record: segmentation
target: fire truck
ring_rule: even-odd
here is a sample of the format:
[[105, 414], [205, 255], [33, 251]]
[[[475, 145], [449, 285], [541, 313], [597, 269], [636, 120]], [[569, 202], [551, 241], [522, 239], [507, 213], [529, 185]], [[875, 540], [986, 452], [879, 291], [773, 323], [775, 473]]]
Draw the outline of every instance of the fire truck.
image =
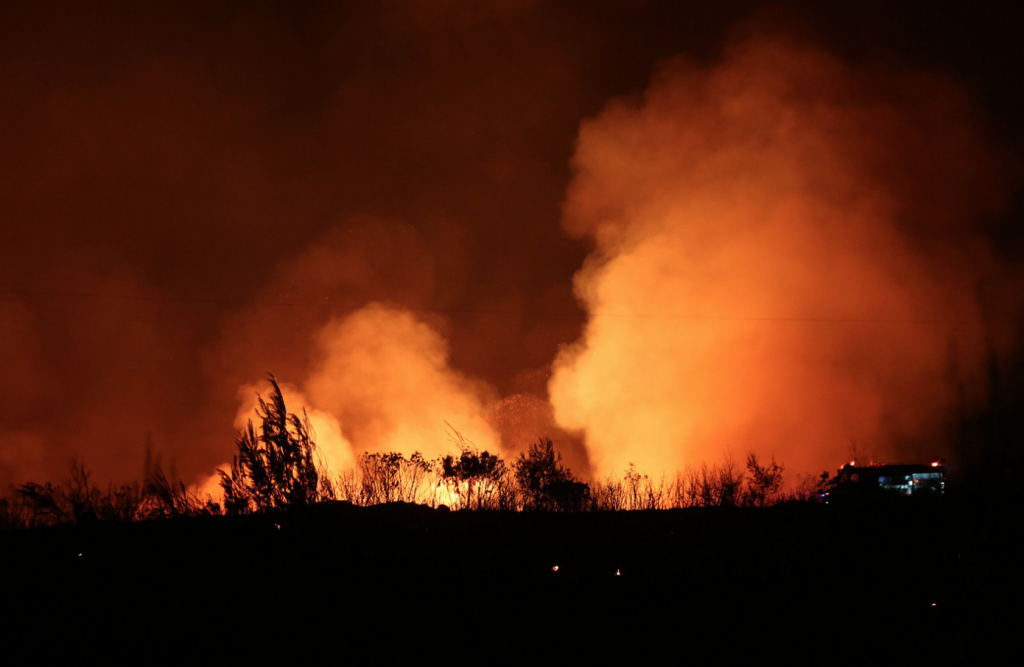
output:
[[844, 498], [887, 497], [909, 497], [940, 496], [945, 493], [946, 480], [944, 462], [941, 460], [929, 463], [872, 463], [868, 465], [859, 465], [854, 461], [849, 462], [839, 469], [835, 478], [830, 482], [826, 497], [826, 501]]

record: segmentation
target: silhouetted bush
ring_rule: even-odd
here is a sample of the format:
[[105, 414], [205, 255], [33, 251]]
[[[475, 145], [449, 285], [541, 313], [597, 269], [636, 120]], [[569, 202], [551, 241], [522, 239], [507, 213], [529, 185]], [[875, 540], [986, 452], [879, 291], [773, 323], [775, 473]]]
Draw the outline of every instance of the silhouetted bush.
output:
[[732, 507], [740, 505], [744, 497], [744, 474], [737, 469], [732, 459], [728, 456], [721, 466], [702, 463], [699, 468], [689, 468], [676, 480], [684, 487], [674, 492], [673, 496], [685, 499], [685, 507]]
[[221, 513], [221, 507], [208, 496], [204, 497], [193, 487], [188, 487], [180, 480], [170, 480], [158, 464], [144, 485], [143, 500], [145, 504], [144, 515], [148, 518], [172, 518], [184, 516], [215, 515]]
[[438, 462], [442, 480], [459, 498], [464, 498], [463, 507], [470, 509], [514, 509], [514, 498], [501, 491], [506, 490], [507, 469], [503, 460], [497, 455], [491, 454], [487, 451], [479, 452], [477, 448], [460, 433], [449, 425], [449, 439], [461, 450], [458, 459], [451, 455], [445, 456]]
[[73, 521], [73, 514], [69, 511], [63, 500], [61, 489], [48, 482], [43, 485], [31, 482], [15, 487], [14, 500], [21, 510], [19, 514], [27, 527], [33, 527], [39, 525], [51, 525]]
[[761, 465], [756, 454], [752, 452], [748, 454], [747, 467], [750, 477], [747, 486], [747, 504], [763, 507], [767, 501], [779, 493], [782, 487], [784, 467], [776, 462], [773, 456], [770, 464]]
[[361, 505], [370, 505], [382, 503], [399, 502], [429, 504], [429, 495], [435, 476], [433, 467], [418, 451], [407, 459], [400, 453], [392, 452], [387, 454], [365, 453], [358, 458], [359, 476], [359, 487], [344, 483], [339, 485], [349, 497], [342, 497]]
[[283, 397], [274, 377], [269, 375], [272, 388], [268, 401], [258, 394], [257, 414], [261, 421], [261, 428], [258, 436], [251, 419], [236, 440], [238, 453], [233, 459], [230, 474], [218, 469], [224, 494], [225, 509], [230, 513], [244, 513], [292, 507], [309, 504], [321, 499], [321, 491], [331, 491], [331, 485], [320, 485], [320, 472], [314, 460], [315, 442], [313, 430], [304, 412], [301, 420], [297, 415], [288, 413]]
[[90, 472], [79, 461], [72, 461], [69, 474], [57, 485], [30, 482], [14, 487], [11, 497], [0, 501], [0, 527], [27, 527], [81, 523], [95, 520], [122, 522], [220, 513], [220, 508], [208, 495], [204, 498], [193, 488], [186, 487], [181, 481], [170, 481], [158, 464], [142, 484], [136, 482], [115, 487], [112, 483], [104, 492], [90, 481]]
[[590, 490], [588, 485], [575, 479], [570, 470], [561, 466], [561, 454], [555, 451], [551, 439], [543, 439], [539, 442], [531, 445], [528, 451], [520, 455], [514, 466], [515, 478], [524, 497], [523, 508], [529, 510], [579, 511], [590, 503]]
[[[449, 424], [449, 439], [460, 451], [428, 462], [419, 452], [407, 458], [401, 453], [363, 453], [354, 469], [332, 477], [316, 460], [315, 435], [307, 419], [288, 412], [277, 381], [270, 375], [272, 390], [267, 399], [258, 398], [259, 430], [251, 419], [235, 440], [238, 450], [229, 473], [218, 469], [224, 494], [224, 511], [235, 514], [287, 508], [336, 499], [367, 506], [397, 502], [464, 509], [563, 511], [621, 511], [700, 507], [766, 506], [782, 500], [782, 465], [773, 459], [763, 466], [755, 454], [748, 454], [746, 474], [728, 457], [719, 465], [702, 464], [671, 477], [651, 478], [630, 464], [622, 476], [583, 483], [564, 467], [551, 439], [541, 439], [518, 457], [510, 468], [499, 455], [480, 451]], [[211, 497], [164, 474], [158, 463], [150, 466], [148, 453], [145, 482], [100, 490], [90, 480], [89, 472], [77, 461], [60, 485], [28, 483], [13, 488], [11, 496], [0, 500], [0, 527], [27, 527], [98, 520], [123, 521], [221, 514], [223, 509]], [[829, 475], [802, 478], [799, 489], [784, 499], [817, 501]]]
[[789, 500], [804, 502], [821, 502], [824, 493], [828, 490], [831, 480], [828, 471], [823, 471], [820, 475], [816, 475], [809, 473], [798, 475], [798, 479], [796, 487], [785, 499]]
[[630, 510], [647, 510], [666, 509], [673, 506], [672, 499], [675, 495], [672, 490], [672, 484], [663, 475], [657, 483], [646, 474], [640, 474], [632, 463], [630, 463], [624, 476], [623, 485], [624, 490], [623, 499], [625, 504], [623, 509]]

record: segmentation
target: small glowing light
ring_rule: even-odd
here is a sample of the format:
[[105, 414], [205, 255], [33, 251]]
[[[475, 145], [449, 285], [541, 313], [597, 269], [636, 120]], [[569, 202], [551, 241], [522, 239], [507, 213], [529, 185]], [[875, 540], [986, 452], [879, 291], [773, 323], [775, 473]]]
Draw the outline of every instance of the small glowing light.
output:
[[939, 465], [939, 463], [937, 462], [932, 462], [931, 465], [933, 467], [938, 467]]
[[554, 572], [558, 572], [559, 570], [559, 566], [556, 565], [552, 567], [552, 571]]
[[78, 553], [77, 556], [81, 558], [83, 555], [83, 553]]
[[937, 603], [931, 603], [930, 607], [936, 607], [937, 605]]
[[619, 569], [617, 569], [615, 575], [617, 576], [621, 576], [621, 573]]
[[850, 460], [852, 461], [849, 461], [849, 465], [854, 466], [856, 465], [856, 462], [854, 460]]
[[274, 525], [275, 529], [280, 530], [281, 530], [281, 528], [280, 524], [275, 523]]

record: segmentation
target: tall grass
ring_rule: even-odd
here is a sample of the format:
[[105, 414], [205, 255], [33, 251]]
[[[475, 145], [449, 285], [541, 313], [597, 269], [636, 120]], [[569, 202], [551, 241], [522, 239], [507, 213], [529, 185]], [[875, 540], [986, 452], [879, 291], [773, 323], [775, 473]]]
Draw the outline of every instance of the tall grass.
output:
[[142, 483], [136, 482], [115, 486], [111, 482], [103, 489], [91, 481], [91, 474], [81, 462], [74, 460], [71, 465], [69, 473], [59, 484], [30, 482], [13, 487], [9, 496], [0, 500], [0, 528], [25, 528], [96, 521], [127, 522], [164, 518], [221, 514], [221, 507], [208, 496], [202, 496], [195, 488], [186, 486], [183, 482], [170, 480], [158, 465]]
[[[740, 470], [730, 458], [718, 464], [703, 463], [672, 475], [648, 476], [630, 465], [622, 476], [579, 482], [567, 471], [548, 470], [548, 486], [539, 485], [524, 472], [525, 454], [511, 467], [499, 457], [467, 448], [461, 454], [430, 461], [417, 453], [407, 457], [399, 453], [366, 453], [357, 458], [357, 467], [339, 475], [319, 474], [317, 500], [341, 500], [361, 507], [397, 502], [462, 510], [539, 511], [633, 511], [704, 507], [768, 506], [783, 501], [815, 501], [826, 479], [803, 475], [793, 491], [781, 493], [781, 465], [774, 463], [761, 467], [755, 458], [748, 460], [747, 470]], [[178, 480], [169, 479], [157, 464], [146, 481], [100, 488], [91, 481], [89, 471], [76, 460], [60, 484], [28, 483], [14, 487], [8, 497], [0, 499], [0, 528], [18, 528], [99, 521], [127, 522], [226, 513], [215, 500]], [[251, 506], [247, 512], [261, 511]]]
[[449, 424], [448, 440], [459, 452], [429, 462], [419, 452], [407, 457], [400, 453], [363, 453], [353, 470], [333, 476], [319, 458], [309, 419], [288, 412], [276, 380], [270, 375], [272, 391], [266, 400], [259, 396], [259, 429], [251, 420], [236, 439], [237, 452], [229, 471], [219, 471], [224, 495], [223, 508], [210, 497], [164, 474], [159, 465], [148, 465], [145, 481], [102, 489], [93, 483], [85, 466], [73, 460], [69, 475], [58, 485], [27, 483], [13, 488], [9, 497], [0, 500], [0, 527], [30, 527], [101, 520], [125, 522], [187, 516], [252, 513], [288, 509], [328, 500], [339, 500], [362, 506], [400, 502], [455, 509], [521, 511], [632, 511], [698, 507], [766, 506], [784, 499], [814, 499], [828, 477], [802, 479], [796, 493], [781, 494], [783, 466], [775, 461], [762, 465], [755, 454], [749, 454], [745, 471], [728, 456], [719, 464], [688, 468], [672, 476], [649, 477], [630, 464], [622, 476], [582, 482], [561, 464], [561, 456], [550, 439], [542, 439], [507, 465], [500, 456], [479, 450]]

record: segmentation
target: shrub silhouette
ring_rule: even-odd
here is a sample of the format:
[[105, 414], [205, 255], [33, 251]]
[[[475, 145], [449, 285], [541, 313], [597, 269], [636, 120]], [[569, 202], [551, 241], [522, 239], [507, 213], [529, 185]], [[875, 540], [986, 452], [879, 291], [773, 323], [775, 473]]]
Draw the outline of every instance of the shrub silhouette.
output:
[[358, 504], [367, 505], [400, 501], [414, 503], [421, 501], [433, 472], [431, 464], [418, 452], [413, 453], [408, 459], [398, 452], [389, 453], [364, 453], [358, 458], [359, 474], [359, 493], [353, 494]]
[[543, 510], [580, 511], [590, 500], [590, 488], [584, 483], [576, 480], [569, 469], [561, 467], [561, 454], [554, 451], [553, 442], [549, 439], [543, 439], [536, 443], [532, 444], [527, 453], [521, 453], [514, 466], [516, 480], [524, 496], [524, 509]]
[[683, 498], [683, 493], [676, 488], [674, 484], [663, 475], [659, 481], [652, 480], [647, 474], [640, 474], [633, 463], [629, 463], [624, 476], [621, 493], [623, 509], [632, 510], [653, 510], [664, 509], [671, 506], [673, 498]]
[[778, 493], [781, 489], [783, 479], [782, 475], [784, 467], [776, 462], [773, 456], [770, 464], [761, 465], [756, 454], [752, 452], [748, 454], [747, 467], [750, 477], [747, 487], [747, 497], [748, 503], [762, 508], [766, 501]]
[[281, 391], [273, 375], [269, 375], [272, 388], [268, 401], [258, 394], [257, 414], [262, 423], [258, 435], [251, 419], [235, 441], [240, 452], [233, 458], [230, 474], [218, 469], [224, 494], [225, 511], [233, 514], [293, 507], [312, 503], [320, 499], [320, 473], [314, 461], [315, 443], [314, 433], [304, 411], [301, 420], [297, 415], [288, 413]]
[[[479, 450], [449, 424], [449, 438], [461, 452], [428, 462], [419, 452], [407, 457], [400, 453], [362, 453], [355, 468], [332, 478], [318, 461], [314, 434], [307, 417], [289, 413], [275, 378], [270, 374], [272, 390], [266, 399], [259, 395], [257, 413], [259, 428], [250, 419], [235, 441], [239, 449], [228, 472], [218, 469], [225, 498], [223, 512], [240, 514], [293, 507], [336, 498], [364, 506], [393, 502], [420, 503], [436, 506], [441, 502], [468, 509], [563, 511], [656, 510], [687, 507], [767, 506], [785, 499], [817, 502], [829, 483], [829, 475], [803, 476], [797, 493], [781, 495], [784, 466], [774, 460], [763, 465], [755, 454], [748, 455], [745, 472], [727, 455], [723, 464], [701, 466], [655, 480], [630, 465], [623, 476], [582, 483], [563, 464], [550, 439], [541, 438], [509, 466], [500, 456]], [[9, 498], [0, 498], [0, 529], [100, 521], [126, 521], [222, 514], [222, 507], [208, 496], [176, 479], [173, 468], [168, 476], [148, 455], [144, 481], [101, 489], [92, 482], [87, 468], [73, 460], [70, 473], [59, 485], [28, 483], [13, 487]], [[438, 494], [443, 484], [450, 493]]]
[[105, 492], [91, 481], [91, 473], [81, 462], [73, 459], [69, 474], [57, 485], [30, 482], [14, 487], [11, 499], [0, 499], [0, 527], [26, 527], [106, 521], [125, 522], [172, 517], [220, 514], [220, 506], [207, 496], [203, 498], [199, 492], [179, 481], [171, 481], [158, 463], [150, 469], [143, 483], [134, 482], [115, 487], [111, 482]]
[[158, 464], [146, 480], [142, 488], [143, 498], [145, 503], [143, 516], [147, 518], [171, 518], [183, 516], [216, 515], [221, 513], [220, 505], [207, 495], [204, 499], [195, 488], [189, 488], [180, 480], [171, 481]]
[[492, 455], [487, 451], [479, 452], [476, 447], [449, 424], [451, 431], [449, 437], [461, 451], [460, 455], [457, 459], [452, 455], [448, 455], [439, 460], [442, 480], [452, 486], [458, 495], [465, 495], [465, 508], [474, 509], [474, 497], [476, 502], [475, 509], [494, 506], [493, 500], [498, 496], [498, 506], [502, 506], [500, 499], [504, 496], [501, 492], [507, 469], [503, 460], [497, 455]]

